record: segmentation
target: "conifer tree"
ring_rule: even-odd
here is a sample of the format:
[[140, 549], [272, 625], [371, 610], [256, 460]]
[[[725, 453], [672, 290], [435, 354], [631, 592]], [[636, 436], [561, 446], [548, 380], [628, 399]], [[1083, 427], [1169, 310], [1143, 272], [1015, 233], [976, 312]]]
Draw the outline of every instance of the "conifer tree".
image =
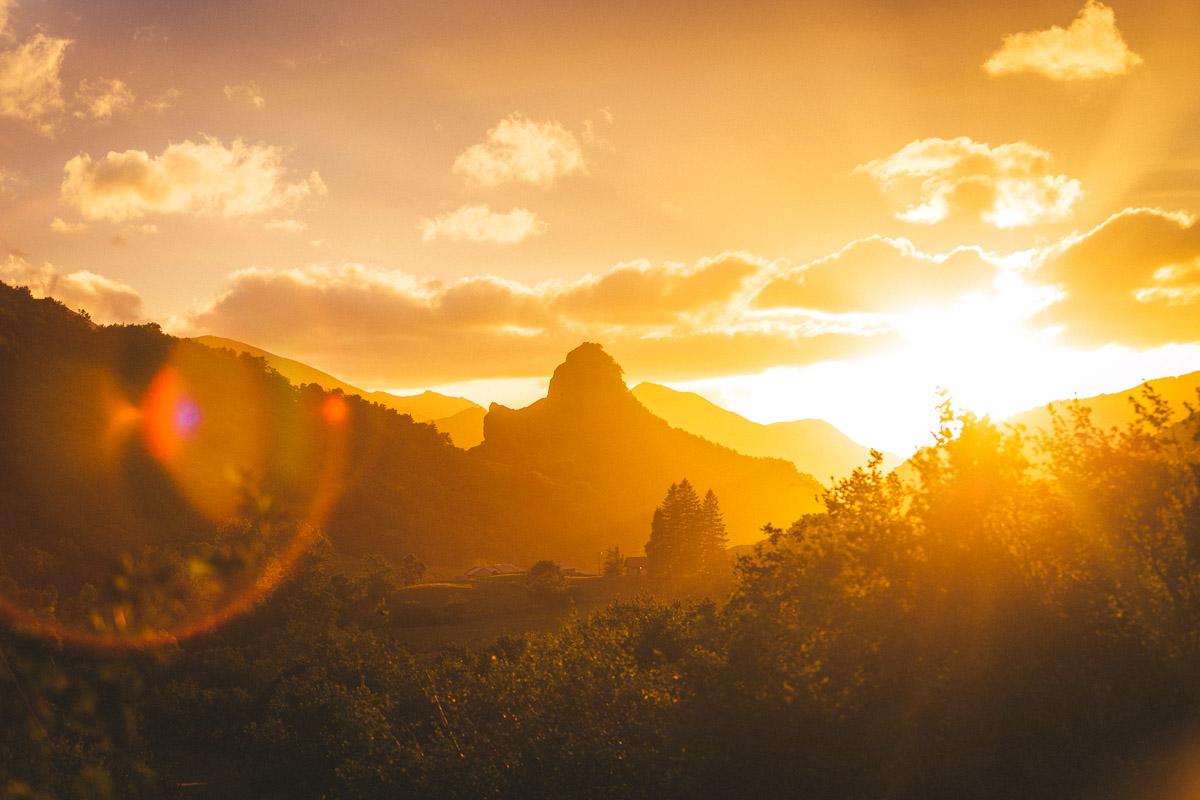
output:
[[701, 509], [701, 558], [702, 572], [708, 576], [719, 575], [725, 568], [726, 560], [725, 553], [728, 537], [718, 499], [710, 488], [704, 498]]
[[674, 574], [682, 578], [692, 577], [700, 572], [702, 564], [702, 507], [700, 499], [690, 482], [685, 477], [678, 486], [676, 505], [672, 515], [674, 520], [677, 544]]
[[701, 571], [703, 557], [702, 504], [691, 483], [685, 478], [680, 483], [671, 485], [663, 502], [655, 511], [652, 522], [650, 539], [646, 546], [649, 572], [654, 576], [675, 579], [693, 577]]

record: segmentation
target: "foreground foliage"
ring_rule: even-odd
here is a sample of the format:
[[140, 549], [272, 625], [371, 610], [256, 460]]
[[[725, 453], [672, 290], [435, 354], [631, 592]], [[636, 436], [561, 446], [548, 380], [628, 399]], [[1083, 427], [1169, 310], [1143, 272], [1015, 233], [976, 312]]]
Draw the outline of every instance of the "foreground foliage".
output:
[[1196, 414], [1174, 425], [1164, 404], [1150, 391], [1133, 425], [1122, 431], [1097, 429], [1079, 407], [1036, 437], [967, 416], [946, 415], [938, 444], [895, 473], [884, 474], [877, 458], [828, 492], [824, 511], [777, 530], [739, 565], [734, 594], [724, 603], [629, 602], [568, 624], [558, 633], [498, 640], [485, 647], [410, 654], [395, 631], [371, 621], [379, 576], [349, 577], [320, 556], [264, 608], [216, 634], [166, 653], [103, 659], [64, 654], [42, 643], [5, 639], [11, 667], [0, 678], [6, 719], [0, 773], [8, 795], [250, 797], [577, 797], [1064, 798], [1186, 797], [1195, 787], [1178, 784], [1200, 725], [1200, 447]]

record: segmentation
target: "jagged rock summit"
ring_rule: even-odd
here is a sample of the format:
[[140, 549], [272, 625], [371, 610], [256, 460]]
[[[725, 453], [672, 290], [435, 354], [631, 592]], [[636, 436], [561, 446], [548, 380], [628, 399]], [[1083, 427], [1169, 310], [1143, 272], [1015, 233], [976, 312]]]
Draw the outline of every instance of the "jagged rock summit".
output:
[[750, 542], [760, 537], [759, 529], [765, 522], [791, 521], [816, 508], [820, 485], [809, 476], [800, 474], [791, 463], [782, 460], [749, 457], [673, 427], [649, 411], [624, 384], [622, 367], [597, 343], [585, 343], [571, 351], [554, 372], [545, 397], [520, 410], [493, 404], [484, 421], [484, 441], [471, 451], [474, 456], [496, 464], [527, 470], [559, 483], [593, 509], [591, 518], [576, 524], [594, 527], [596, 536], [606, 535], [622, 547], [635, 548], [643, 544], [652, 512], [669, 485], [687, 476], [697, 487], [713, 489], [721, 499], [733, 542]]
[[629, 391], [623, 379], [623, 369], [598, 343], [585, 342], [568, 353], [564, 361], [555, 370], [549, 384], [547, 398], [551, 404], [567, 404], [574, 405], [629, 396]]

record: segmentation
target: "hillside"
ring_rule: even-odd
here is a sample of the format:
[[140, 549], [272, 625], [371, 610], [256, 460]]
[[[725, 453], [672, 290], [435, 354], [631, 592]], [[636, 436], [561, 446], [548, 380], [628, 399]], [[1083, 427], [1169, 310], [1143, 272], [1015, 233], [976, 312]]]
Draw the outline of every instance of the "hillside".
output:
[[[864, 465], [868, 459], [869, 449], [852, 440], [828, 422], [816, 418], [768, 424], [759, 424], [721, 407], [694, 393], [678, 391], [658, 384], [643, 382], [634, 387], [632, 394], [651, 412], [674, 426], [747, 455], [780, 458], [791, 461], [799, 471], [810, 474], [823, 481], [845, 477], [856, 467]], [[885, 454], [884, 467], [891, 467], [900, 460], [892, 454]]]
[[[494, 407], [487, 417], [488, 441], [469, 452], [450, 445], [433, 427], [355, 396], [331, 395], [314, 385], [296, 388], [259, 358], [165, 335], [154, 325], [98, 326], [58, 303], [0, 284], [0, 462], [0, 556], [16, 572], [42, 575], [61, 597], [74, 597], [88, 584], [100, 586], [123, 555], [161, 551], [163, 559], [222, 541], [229, 529], [266, 515], [277, 532], [317, 524], [339, 552], [399, 560], [411, 554], [432, 567], [460, 568], [477, 560], [528, 563], [543, 557], [591, 565], [601, 549], [615, 544], [636, 553], [646, 540], [651, 514], [670, 483], [687, 476], [699, 486], [715, 488], [723, 501], [734, 543], [754, 540], [762, 523], [787, 524], [815, 506], [816, 482], [782, 461], [749, 458], [675, 429], [650, 414], [626, 391], [617, 367], [598, 347], [575, 352], [556, 373], [548, 398], [520, 412]], [[597, 353], [608, 377], [588, 389], [597, 362]]]
[[654, 509], [670, 484], [686, 477], [702, 491], [712, 487], [722, 502], [732, 544], [756, 541], [763, 523], [794, 519], [818, 507], [816, 497], [823, 489], [817, 481], [782, 459], [753, 458], [674, 427], [650, 412], [625, 386], [621, 367], [597, 344], [587, 343], [573, 350], [555, 371], [546, 397], [519, 411], [493, 403], [485, 419], [485, 441], [471, 452], [474, 456], [534, 471], [571, 487], [570, 491], [594, 498], [590, 503], [623, 547], [642, 542], [626, 538], [621, 532], [644, 530]]
[[469, 449], [483, 442], [484, 421], [487, 411], [481, 407], [471, 407], [447, 417], [432, 420], [432, 424], [440, 431], [448, 434], [455, 445], [464, 449]]
[[50, 576], [65, 597], [87, 584], [101, 585], [121, 553], [205, 545], [247, 516], [269, 515], [278, 530], [318, 524], [339, 551], [401, 559], [411, 553], [430, 566], [460, 567], [477, 559], [528, 562], [547, 556], [590, 563], [612, 535], [583, 524], [564, 528], [562, 519], [588, 520], [593, 514], [578, 497], [543, 476], [473, 457], [446, 442], [433, 427], [351, 395], [329, 407], [330, 395], [312, 384], [299, 390], [257, 358], [166, 336], [155, 325], [99, 327], [53, 300], [34, 300], [28, 292], [0, 284], [0, 442], [0, 560]]
[[481, 406], [465, 398], [447, 396], [428, 390], [419, 394], [403, 396], [380, 391], [367, 391], [342, 381], [327, 373], [296, 360], [277, 355], [248, 344], [227, 338], [206, 335], [194, 338], [197, 342], [213, 348], [226, 349], [264, 359], [269, 366], [295, 385], [316, 384], [327, 390], [339, 390], [346, 394], [356, 395], [413, 417], [414, 421], [427, 422], [450, 417], [471, 409], [476, 410], [481, 418], [483, 411]]
[[[1184, 402], [1197, 406], [1198, 399], [1197, 392], [1200, 388], [1200, 371], [1177, 376], [1157, 378], [1123, 391], [1078, 399], [1091, 410], [1091, 419], [1100, 428], [1122, 427], [1134, 419], [1133, 400], [1142, 400], [1144, 386], [1149, 385], [1173, 406], [1177, 418], [1182, 418]], [[1016, 414], [1008, 418], [1007, 422], [1025, 425], [1029, 430], [1048, 429], [1051, 418], [1051, 407], [1063, 413], [1071, 400], [1060, 400], [1047, 405]]]

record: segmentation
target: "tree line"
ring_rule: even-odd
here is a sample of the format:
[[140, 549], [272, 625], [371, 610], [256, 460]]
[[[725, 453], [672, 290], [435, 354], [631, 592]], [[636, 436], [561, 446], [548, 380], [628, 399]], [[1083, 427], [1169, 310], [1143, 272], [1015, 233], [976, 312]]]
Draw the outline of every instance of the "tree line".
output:
[[[1194, 742], [1200, 729], [1200, 418], [1192, 411], [1181, 424], [1151, 390], [1126, 429], [1099, 429], [1081, 406], [1055, 418], [1051, 430], [1034, 434], [948, 411], [937, 441], [900, 472], [884, 472], [878, 456], [824, 494], [824, 510], [765, 533], [766, 539], [736, 565], [736, 581], [728, 597], [670, 603], [648, 597], [575, 619], [555, 633], [501, 637], [485, 644], [414, 653], [399, 635], [366, 620], [372, 576], [347, 575], [337, 554], [323, 545], [300, 573], [257, 612], [210, 635], [158, 653], [95, 657], [5, 633], [0, 666], [0, 784], [6, 797], [204, 796], [272, 798], [495, 797], [1031, 798], [1125, 800], [1191, 796]], [[686, 572], [704, 568], [705, 502], [682, 480], [664, 497], [652, 531], [652, 558]]]

